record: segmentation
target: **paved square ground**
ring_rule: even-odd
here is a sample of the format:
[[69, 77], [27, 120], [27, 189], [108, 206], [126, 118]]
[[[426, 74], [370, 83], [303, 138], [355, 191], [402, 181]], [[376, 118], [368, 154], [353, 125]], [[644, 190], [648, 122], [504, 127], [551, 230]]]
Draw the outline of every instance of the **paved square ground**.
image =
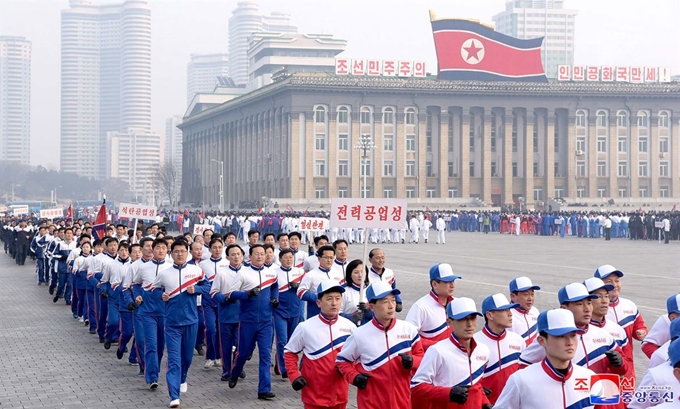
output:
[[[457, 282], [456, 296], [469, 296], [476, 300], [478, 307], [485, 296], [498, 292], [507, 293], [508, 282], [514, 277], [526, 275], [543, 288], [537, 295], [536, 306], [542, 310], [557, 306], [556, 292], [563, 285], [590, 277], [599, 265], [612, 264], [625, 272], [623, 294], [637, 303], [649, 327], [665, 312], [665, 298], [680, 290], [680, 274], [679, 243], [664, 244], [644, 241], [590, 239], [508, 235], [452, 232], [447, 235], [447, 245], [435, 245], [433, 232], [429, 244], [384, 244], [388, 266], [395, 271], [405, 304], [400, 317], [404, 318], [411, 304], [429, 291], [428, 268], [435, 263], [448, 262], [463, 279]], [[37, 286], [34, 266], [17, 266], [11, 258], [1, 254], [0, 262], [0, 404], [2, 408], [165, 408], [169, 400], [165, 386], [164, 373], [161, 373], [161, 387], [155, 392], [146, 391], [143, 378], [137, 377], [137, 367], [127, 365], [127, 360], [117, 361], [114, 347], [106, 352], [95, 335], [88, 334], [87, 329], [71, 317], [69, 308], [61, 302], [53, 304], [45, 286]], [[292, 390], [288, 381], [274, 377], [273, 390], [278, 397], [268, 403], [256, 400], [257, 365], [256, 354], [246, 367], [248, 377], [231, 390], [219, 378], [219, 369], [202, 370], [203, 358], [196, 355], [189, 376], [189, 390], [181, 399], [183, 408], [300, 408], [299, 393]], [[647, 360], [635, 342], [637, 376], [642, 377]], [[360, 258], [363, 249], [361, 245], [351, 245], [349, 258]], [[354, 387], [350, 387], [350, 407], [355, 408]]]

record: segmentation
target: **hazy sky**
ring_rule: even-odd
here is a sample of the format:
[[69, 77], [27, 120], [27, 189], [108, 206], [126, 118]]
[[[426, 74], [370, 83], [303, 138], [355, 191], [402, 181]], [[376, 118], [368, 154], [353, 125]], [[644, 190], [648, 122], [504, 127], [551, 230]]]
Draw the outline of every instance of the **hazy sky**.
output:
[[[439, 17], [473, 18], [492, 24], [492, 16], [504, 9], [505, 0], [333, 0], [299, 1], [259, 0], [262, 12], [281, 11], [290, 13], [301, 33], [329, 33], [348, 41], [346, 57], [427, 60], [429, 72], [436, 72], [436, 60], [427, 10], [433, 9]], [[614, 65], [670, 66], [674, 75], [680, 74], [680, 0], [565, 0], [566, 7], [578, 10], [575, 34], [575, 64]], [[237, 2], [232, 0], [150, 0], [152, 15], [152, 125], [155, 132], [164, 133], [166, 117], [184, 113], [186, 100], [186, 65], [191, 53], [228, 52], [228, 20]], [[32, 77], [32, 125], [31, 164], [59, 168], [60, 107], [60, 10], [68, 8], [68, 0], [0, 0], [0, 35], [26, 36], [33, 44]]]

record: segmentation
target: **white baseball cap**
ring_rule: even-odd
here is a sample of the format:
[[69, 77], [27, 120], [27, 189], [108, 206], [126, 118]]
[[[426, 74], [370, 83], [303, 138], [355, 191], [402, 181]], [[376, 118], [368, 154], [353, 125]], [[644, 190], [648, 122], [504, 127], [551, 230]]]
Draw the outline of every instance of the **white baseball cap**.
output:
[[575, 324], [573, 313], [568, 310], [559, 308], [561, 309], [555, 309], [544, 311], [539, 314], [537, 322], [538, 332], [544, 332], [550, 335], [557, 336], [561, 336], [571, 332], [582, 332], [582, 330], [578, 329]]
[[573, 302], [580, 301], [586, 299], [594, 299], [599, 298], [595, 295], [590, 295], [585, 285], [581, 283], [571, 283], [566, 286], [561, 288], [558, 292], [558, 298], [560, 305], [569, 302]]
[[459, 320], [465, 318], [470, 315], [476, 315], [481, 316], [482, 314], [477, 311], [475, 303], [473, 299], [465, 297], [460, 297], [462, 298], [457, 298], [447, 304], [446, 310], [448, 318]]
[[532, 281], [527, 277], [518, 277], [512, 280], [509, 285], [509, 289], [511, 293], [515, 292], [526, 291], [532, 289], [536, 290], [540, 290], [540, 287], [536, 285], [533, 285]]

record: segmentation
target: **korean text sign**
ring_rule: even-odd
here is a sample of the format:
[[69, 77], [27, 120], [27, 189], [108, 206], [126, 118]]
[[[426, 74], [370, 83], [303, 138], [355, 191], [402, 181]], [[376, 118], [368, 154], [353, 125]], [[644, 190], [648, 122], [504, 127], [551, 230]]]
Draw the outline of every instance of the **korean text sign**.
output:
[[331, 216], [330, 223], [333, 228], [385, 228], [402, 229], [406, 228], [407, 203], [405, 199], [370, 199], [348, 198], [333, 198], [331, 204]]

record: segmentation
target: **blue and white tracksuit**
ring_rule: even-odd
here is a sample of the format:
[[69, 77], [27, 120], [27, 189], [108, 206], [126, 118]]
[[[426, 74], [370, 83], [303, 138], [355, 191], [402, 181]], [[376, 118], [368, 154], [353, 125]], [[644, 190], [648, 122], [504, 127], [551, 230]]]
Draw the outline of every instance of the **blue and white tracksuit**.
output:
[[[87, 277], [87, 270], [89, 262], [93, 257], [90, 255], [79, 255], [74, 261], [72, 269], [74, 289], [77, 293], [77, 298], [78, 302], [77, 309], [77, 313], [79, 317], [84, 317], [85, 321], [91, 319], [89, 315], [88, 300], [87, 301], [86, 291], [88, 286]], [[92, 315], [94, 318], [94, 306], [92, 309]]]
[[[115, 291], [119, 286], [122, 281], [122, 277], [125, 273], [130, 263], [130, 258], [124, 260], [117, 257], [114, 262], [109, 263], [103, 267], [102, 276], [100, 280], [101, 285], [100, 289], [107, 293], [106, 301], [108, 304], [108, 308], [106, 334], [106, 341], [111, 342], [120, 337], [120, 319], [119, 310], [120, 302], [119, 293]], [[116, 288], [113, 287], [112, 281], [116, 282]]]
[[278, 279], [279, 297], [280, 303], [278, 308], [273, 310], [274, 318], [274, 328], [276, 336], [276, 357], [278, 366], [282, 374], [287, 373], [284, 358], [284, 349], [289, 340], [300, 321], [301, 309], [302, 302], [298, 297], [295, 290], [290, 287], [291, 283], [299, 285], [305, 275], [304, 270], [296, 267], [286, 268], [275, 264], [272, 269], [276, 272]]
[[[259, 267], [251, 265], [243, 268], [230, 288], [226, 298], [241, 301], [240, 314], [239, 343], [234, 365], [231, 372], [233, 377], [242, 373], [246, 360], [254, 350], [255, 345], [257, 341], [259, 356], [259, 373], [258, 394], [271, 392], [271, 349], [273, 340], [272, 319], [272, 300], [279, 298], [278, 289], [278, 276], [274, 270], [263, 266]], [[249, 291], [257, 287], [261, 290], [258, 296], [249, 297]]]
[[219, 338], [220, 352], [222, 363], [222, 377], [226, 378], [231, 377], [232, 361], [232, 349], [237, 345], [239, 324], [240, 302], [226, 297], [227, 292], [234, 282], [242, 267], [241, 265], [234, 267], [227, 262], [227, 267], [223, 269], [221, 262], [217, 267], [217, 271], [211, 287], [210, 294], [218, 309], [219, 333]]
[[[133, 345], [141, 372], [145, 371], [145, 339], [143, 326], [137, 307], [132, 313], [132, 322], [134, 337], [134, 341]], [[134, 296], [132, 288], [134, 275], [138, 272], [140, 267], [150, 261], [142, 258], [131, 264], [122, 282], [121, 305], [127, 308], [127, 306], [134, 302]], [[132, 353], [128, 359], [132, 361]]]
[[47, 245], [46, 238], [47, 240], [48, 235], [44, 235], [42, 236], [36, 235], [31, 242], [30, 246], [31, 252], [32, 250], [36, 257], [36, 262], [38, 279], [38, 283], [44, 283], [49, 281], [49, 276], [45, 273], [47, 273], [45, 263], [45, 249]]
[[109, 263], [114, 261], [116, 257], [115, 255], [111, 255], [106, 252], [102, 252], [94, 257], [90, 262], [88, 272], [88, 279], [93, 287], [94, 288], [95, 308], [97, 317], [96, 324], [96, 329], [100, 339], [105, 339], [106, 320], [108, 315], [108, 302], [101, 295], [103, 290], [99, 284], [103, 274], [104, 267]]
[[164, 260], [160, 261], [154, 259], [140, 266], [133, 278], [132, 290], [135, 298], [141, 296], [143, 300], [142, 304], [138, 307], [137, 312], [140, 318], [144, 335], [144, 345], [145, 379], [148, 384], [158, 381], [159, 365], [162, 359], [165, 342], [165, 303], [161, 300], [162, 290], [152, 291], [154, 281], [159, 274], [168, 269], [172, 268], [172, 265]]
[[71, 295], [70, 273], [68, 267], [67, 259], [72, 250], [76, 250], [77, 244], [74, 240], [67, 244], [66, 241], [61, 241], [53, 252], [53, 256], [57, 261], [56, 269], [58, 273], [58, 283], [56, 293], [56, 297], [63, 298], [70, 303]]
[[[180, 398], [180, 384], [186, 383], [188, 371], [192, 361], [198, 323], [197, 296], [202, 295], [208, 296], [210, 289], [210, 283], [206, 280], [205, 275], [199, 266], [184, 263], [184, 265], [174, 265], [159, 272], [150, 286], [154, 296], [161, 296], [163, 292], [169, 295], [169, 300], [164, 302], [165, 318], [165, 334], [168, 357], [166, 380], [171, 401]], [[187, 289], [194, 286], [194, 293], [190, 294]]]
[[[213, 360], [218, 359], [219, 351], [217, 340], [217, 303], [209, 296], [204, 297], [199, 297], [200, 302], [199, 315], [202, 315], [205, 329], [204, 333], [204, 337], [206, 341], [206, 347], [205, 356], [206, 360]], [[208, 259], [201, 261], [199, 266], [204, 272], [208, 281], [211, 286], [218, 269], [228, 268], [229, 264], [228, 260], [222, 258], [214, 259], [208, 256]]]

